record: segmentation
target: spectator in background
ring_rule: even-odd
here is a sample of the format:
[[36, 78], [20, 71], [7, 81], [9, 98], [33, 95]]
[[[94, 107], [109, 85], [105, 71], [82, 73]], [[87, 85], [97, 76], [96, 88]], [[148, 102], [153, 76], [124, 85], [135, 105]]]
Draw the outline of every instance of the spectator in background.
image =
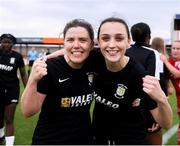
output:
[[[161, 87], [165, 93], [167, 97], [170, 94], [172, 94], [172, 90], [173, 91], [171, 87], [169, 85], [169, 71], [165, 65], [164, 62], [162, 66], [163, 68], [161, 69], [160, 76], [160, 83]], [[153, 37], [151, 44], [151, 48], [152, 48], [158, 51], [159, 53], [164, 55], [167, 56], [165, 44], [163, 39], [159, 37], [155, 37], [154, 39]]]
[[45, 48], [46, 54], [44, 55], [49, 55], [50, 53], [50, 49], [49, 48]]
[[[161, 55], [161, 58], [163, 62], [164, 62], [170, 73], [170, 79], [174, 87], [176, 93], [177, 103], [177, 112], [179, 119], [180, 117], [180, 85], [179, 87], [180, 83], [180, 40], [176, 41], [175, 41], [172, 43], [171, 50], [170, 58], [168, 60], [167, 56], [163, 55]], [[178, 134], [178, 145], [180, 145], [180, 125], [179, 123], [178, 131], [177, 136]]]
[[39, 52], [38, 57], [39, 58], [50, 54], [49, 48], [41, 48], [43, 49]]
[[[159, 68], [163, 68], [158, 66], [163, 64], [161, 63], [160, 62], [160, 58], [159, 53], [155, 50], [149, 47], [150, 46], [151, 32], [149, 25], [145, 23], [141, 22], [140, 23], [134, 24], [131, 29], [131, 32], [132, 38], [135, 43], [128, 49], [127, 50], [127, 55], [137, 60], [141, 63], [148, 73], [149, 75], [156, 76], [158, 79], [160, 75], [160, 71]], [[144, 109], [145, 117], [145, 118], [147, 122], [147, 132], [148, 130], [147, 140], [149, 143], [150, 144], [157, 145], [161, 145], [162, 143], [162, 136], [161, 132], [159, 132], [161, 128], [159, 126], [155, 121], [149, 111], [145, 110]]]
[[38, 52], [37, 52], [35, 47], [32, 47], [31, 50], [28, 51], [27, 57], [29, 66], [28, 71], [28, 75], [30, 75], [31, 69], [34, 62], [39, 56], [38, 57]]
[[155, 37], [154, 39], [153, 37], [151, 44], [151, 48], [155, 49], [156, 50], [160, 53], [164, 54], [164, 55], [168, 54], [166, 52], [165, 44], [163, 39], [159, 37]]
[[16, 38], [13, 35], [9, 34], [2, 34], [0, 37], [1, 46], [0, 47], [0, 83], [1, 87], [0, 100], [0, 111], [0, 140], [3, 140], [4, 134], [4, 123], [5, 125], [5, 136], [6, 146], [10, 146], [14, 145], [14, 138], [15, 140], [14, 133], [14, 122], [13, 124], [15, 112], [19, 97], [20, 89], [19, 84], [19, 80], [17, 76], [17, 70], [19, 69], [23, 84], [26, 85], [27, 79], [23, 58], [21, 54], [13, 50], [12, 51], [13, 46], [16, 42]]
[[42, 57], [46, 55], [46, 52], [44, 48], [42, 48], [40, 52], [38, 54], [38, 58]]

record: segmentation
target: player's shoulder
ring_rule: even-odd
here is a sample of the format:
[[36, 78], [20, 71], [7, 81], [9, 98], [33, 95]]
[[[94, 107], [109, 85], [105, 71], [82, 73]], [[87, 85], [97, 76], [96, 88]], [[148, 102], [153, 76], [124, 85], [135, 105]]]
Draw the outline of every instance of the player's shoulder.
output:
[[21, 53], [14, 50], [11, 51], [11, 56], [14, 57], [23, 57]]
[[46, 61], [47, 65], [56, 65], [61, 66], [61, 64], [65, 64], [66, 62], [64, 56], [58, 56], [54, 58], [51, 58]]
[[145, 76], [143, 75], [147, 74], [145, 67], [138, 61], [132, 57], [130, 57], [129, 63], [131, 67], [132, 71], [133, 69], [134, 74], [140, 75], [141, 76]]

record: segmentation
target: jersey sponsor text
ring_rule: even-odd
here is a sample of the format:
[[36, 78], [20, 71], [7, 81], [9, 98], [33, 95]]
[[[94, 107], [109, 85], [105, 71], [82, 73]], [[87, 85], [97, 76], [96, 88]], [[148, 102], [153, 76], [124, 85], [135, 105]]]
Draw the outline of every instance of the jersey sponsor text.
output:
[[11, 66], [6, 65], [2, 64], [0, 64], [0, 69], [2, 70], [9, 71], [13, 70], [13, 67]]
[[91, 103], [91, 102], [93, 98], [93, 94], [86, 94], [88, 95], [83, 95], [71, 97], [65, 97], [61, 98], [61, 107], [75, 107], [84, 106]]
[[113, 103], [113, 102], [108, 100], [104, 98], [103, 98], [96, 93], [94, 91], [94, 95], [96, 102], [98, 102], [114, 109], [115, 109], [119, 108], [119, 104], [115, 103]]

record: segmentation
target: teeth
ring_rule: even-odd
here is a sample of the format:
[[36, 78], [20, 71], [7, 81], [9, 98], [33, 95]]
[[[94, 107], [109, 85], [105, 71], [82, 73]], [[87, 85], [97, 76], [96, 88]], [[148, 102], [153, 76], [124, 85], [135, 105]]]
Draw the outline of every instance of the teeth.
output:
[[82, 53], [80, 52], [72, 52], [72, 54], [76, 55], [80, 55]]
[[114, 55], [118, 52], [115, 50], [110, 50], [107, 52], [111, 55]]

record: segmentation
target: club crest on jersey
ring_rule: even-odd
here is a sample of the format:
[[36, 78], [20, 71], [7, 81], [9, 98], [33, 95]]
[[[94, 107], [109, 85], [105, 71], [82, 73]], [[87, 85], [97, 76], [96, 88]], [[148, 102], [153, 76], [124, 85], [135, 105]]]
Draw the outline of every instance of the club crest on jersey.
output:
[[116, 93], [114, 94], [116, 98], [121, 99], [125, 98], [124, 97], [123, 95], [124, 95], [127, 88], [126, 86], [122, 84], [118, 84], [117, 87]]
[[90, 85], [92, 85], [94, 76], [93, 72], [89, 72], [87, 73], [89, 84]]
[[70, 107], [70, 98], [64, 97], [66, 98], [61, 98], [61, 107]]
[[16, 58], [12, 57], [10, 59], [10, 64], [14, 64], [15, 63], [15, 59]]

